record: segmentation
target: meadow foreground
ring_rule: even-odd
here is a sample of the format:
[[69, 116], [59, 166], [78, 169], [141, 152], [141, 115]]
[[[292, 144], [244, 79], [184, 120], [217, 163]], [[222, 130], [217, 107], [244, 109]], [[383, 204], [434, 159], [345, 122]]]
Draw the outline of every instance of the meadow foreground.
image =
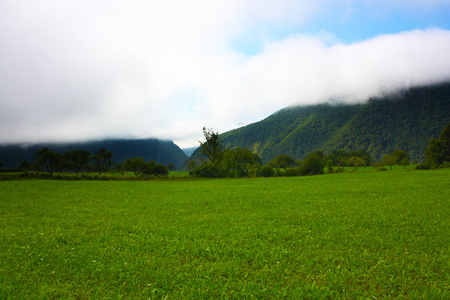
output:
[[332, 299], [336, 298], [365, 299], [444, 299], [450, 297], [450, 169], [433, 171], [358, 172], [306, 177], [134, 182], [130, 181], [63, 181], [37, 180], [0, 182], [0, 298], [52, 299], [56, 298], [73, 299], [206, 299], [215, 298]]

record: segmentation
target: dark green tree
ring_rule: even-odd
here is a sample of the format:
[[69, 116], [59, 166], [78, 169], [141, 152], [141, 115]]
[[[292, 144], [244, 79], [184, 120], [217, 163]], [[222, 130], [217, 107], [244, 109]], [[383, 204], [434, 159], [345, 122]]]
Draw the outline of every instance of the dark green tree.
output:
[[258, 176], [265, 177], [272, 177], [276, 175], [275, 170], [269, 165], [263, 165], [258, 171]]
[[365, 166], [365, 162], [366, 163], [363, 158], [356, 156], [352, 156], [348, 161], [349, 164], [353, 167], [355, 171], [360, 167]]
[[173, 162], [168, 164], [166, 165], [168, 166], [166, 166], [169, 171], [174, 171], [176, 168], [174, 163]]
[[64, 158], [66, 162], [68, 168], [75, 172], [77, 176], [79, 172], [83, 170], [83, 167], [87, 164], [89, 164], [90, 157], [90, 153], [89, 151], [81, 150], [73, 150], [75, 151], [67, 152], [64, 154]]
[[220, 165], [220, 168], [224, 176], [229, 177], [244, 177], [248, 175], [249, 168], [256, 165], [260, 164], [258, 160], [260, 161], [259, 157], [250, 151], [250, 150], [239, 147], [233, 149], [225, 149], [223, 152], [223, 158]]
[[32, 164], [30, 162], [26, 161], [22, 161], [19, 165], [18, 167], [19, 169], [28, 171], [29, 170], [32, 168]]
[[334, 173], [333, 165], [333, 161], [330, 159], [328, 159], [326, 163], [327, 174], [328, 173]]
[[205, 127], [203, 127], [203, 132], [205, 140], [203, 143], [199, 141], [201, 148], [200, 152], [213, 164], [218, 163], [223, 157], [223, 148], [222, 141], [219, 136], [219, 133]]
[[102, 172], [106, 172], [107, 171], [111, 168], [112, 164], [112, 160], [113, 154], [112, 152], [106, 150], [105, 148], [101, 147], [95, 154], [90, 157], [90, 158], [92, 162], [92, 166], [93, 170], [97, 172], [98, 172], [100, 176]]
[[383, 164], [386, 165], [390, 166], [390, 170], [392, 170], [392, 166], [396, 164], [397, 163], [397, 159], [396, 157], [389, 154], [385, 154], [382, 159]]
[[195, 160], [191, 160], [187, 162], [187, 166], [189, 171], [193, 171], [197, 166], [197, 162]]
[[434, 168], [437, 168], [443, 164], [446, 160], [446, 142], [440, 139], [431, 139], [428, 146], [427, 147], [425, 153], [426, 160], [426, 164]]
[[158, 176], [163, 175], [167, 175], [169, 172], [166, 166], [162, 164], [158, 164], [154, 161], [152, 160], [149, 162], [144, 164], [143, 168], [142, 169], [142, 173], [149, 175], [153, 175]]
[[40, 168], [44, 168], [52, 177], [55, 171], [58, 170], [62, 169], [64, 165], [64, 160], [62, 154], [58, 152], [54, 152], [49, 149], [50, 148], [45, 147], [45, 148], [35, 151], [35, 165]]
[[275, 158], [271, 160], [270, 160], [268, 164], [273, 168], [282, 168], [284, 169], [294, 167], [296, 163], [295, 159], [288, 155], [284, 154], [281, 154]]
[[125, 169], [122, 164], [118, 163], [114, 163], [114, 165], [110, 168], [109, 172], [112, 173], [116, 173], [120, 172], [122, 176], [123, 174], [124, 176]]
[[446, 151], [447, 158], [450, 157], [450, 124], [448, 124], [441, 133], [440, 138], [442, 140], [446, 143], [446, 145], [447, 153]]
[[367, 152], [368, 151], [362, 150], [358, 150], [360, 151], [353, 151], [349, 153], [350, 158], [354, 156], [361, 158], [364, 162], [364, 165], [361, 166], [369, 166], [373, 160]]
[[304, 176], [305, 175], [312, 175], [323, 174], [325, 165], [323, 154], [320, 150], [315, 152], [311, 153], [306, 156], [299, 168], [299, 174]]
[[141, 157], [134, 157], [134, 158], [126, 160], [123, 166], [126, 170], [129, 170], [134, 172], [136, 176], [140, 174], [144, 167], [145, 163], [143, 158]]
[[390, 155], [396, 158], [396, 163], [397, 163], [405, 168], [406, 168], [407, 165], [409, 165], [409, 161], [410, 157], [405, 150], [397, 150], [393, 152]]
[[450, 162], [450, 123], [444, 129], [440, 135], [439, 139], [431, 139], [425, 151], [426, 163], [432, 167], [437, 168], [444, 164], [444, 162]]

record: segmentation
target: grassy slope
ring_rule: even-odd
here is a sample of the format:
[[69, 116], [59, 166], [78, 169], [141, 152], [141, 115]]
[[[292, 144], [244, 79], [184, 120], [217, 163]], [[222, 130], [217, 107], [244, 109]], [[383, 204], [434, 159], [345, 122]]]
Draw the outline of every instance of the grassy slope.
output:
[[449, 170], [427, 171], [410, 171], [397, 170], [388, 172], [365, 172], [337, 174], [311, 177], [225, 180], [138, 182], [94, 182], [26, 181], [0, 182], [0, 298], [120, 298], [142, 299], [181, 298], [291, 298], [402, 298], [447, 298], [450, 294], [449, 234], [450, 212]]

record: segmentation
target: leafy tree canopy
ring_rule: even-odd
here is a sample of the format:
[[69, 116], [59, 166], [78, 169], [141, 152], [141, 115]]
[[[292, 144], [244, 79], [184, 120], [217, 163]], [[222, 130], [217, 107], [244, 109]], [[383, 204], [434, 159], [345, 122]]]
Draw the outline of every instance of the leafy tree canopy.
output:
[[293, 167], [297, 164], [296, 163], [295, 159], [290, 156], [286, 154], [280, 154], [280, 155], [273, 159], [268, 163], [271, 167], [276, 168], [288, 168]]
[[111, 168], [112, 164], [112, 160], [113, 154], [112, 152], [106, 150], [106, 149], [102, 147], [92, 156], [91, 157], [92, 165], [93, 169], [101, 175], [102, 172], [106, 172], [107, 171]]
[[450, 123], [445, 128], [440, 135], [439, 139], [431, 139], [425, 151], [426, 163], [432, 167], [437, 168], [441, 166], [446, 162], [450, 162]]
[[35, 162], [35, 167], [40, 168], [45, 168], [45, 170], [51, 175], [49, 176], [53, 176], [53, 173], [57, 170], [61, 170], [64, 166], [64, 160], [62, 154], [58, 152], [54, 152], [49, 149], [49, 148], [46, 147], [44, 148], [36, 151], [35, 154], [36, 159]]
[[203, 133], [205, 138], [205, 142], [200, 142], [201, 154], [205, 156], [208, 160], [214, 164], [219, 162], [223, 156], [223, 148], [222, 141], [220, 137], [218, 132], [214, 132], [213, 129], [208, 129], [205, 127], [203, 127]]
[[123, 166], [126, 170], [134, 171], [135, 175], [139, 175], [144, 167], [145, 163], [143, 158], [139, 157], [134, 157], [136, 158], [128, 159], [126, 160]]
[[89, 151], [81, 150], [74, 150], [70, 152], [66, 152], [64, 155], [68, 168], [75, 172], [77, 174], [81, 171], [82, 171], [84, 166], [88, 164], [89, 164], [90, 157], [90, 153]]

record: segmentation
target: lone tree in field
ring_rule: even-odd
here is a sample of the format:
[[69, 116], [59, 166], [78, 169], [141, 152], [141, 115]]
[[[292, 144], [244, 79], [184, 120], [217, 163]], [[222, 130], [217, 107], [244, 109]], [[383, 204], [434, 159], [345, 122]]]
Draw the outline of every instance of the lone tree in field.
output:
[[205, 142], [199, 142], [201, 146], [201, 150], [200, 151], [202, 155], [206, 156], [209, 161], [213, 164], [219, 163], [223, 157], [223, 152], [224, 148], [218, 132], [214, 132], [212, 129], [208, 129], [205, 127], [203, 127], [203, 133], [205, 138]]
[[36, 151], [35, 154], [36, 159], [35, 161], [35, 165], [39, 168], [45, 168], [45, 170], [51, 175], [49, 176], [53, 176], [54, 171], [59, 170], [57, 169], [62, 169], [64, 164], [64, 160], [62, 154], [58, 152], [54, 152], [49, 149], [49, 148], [46, 147], [44, 148]]

